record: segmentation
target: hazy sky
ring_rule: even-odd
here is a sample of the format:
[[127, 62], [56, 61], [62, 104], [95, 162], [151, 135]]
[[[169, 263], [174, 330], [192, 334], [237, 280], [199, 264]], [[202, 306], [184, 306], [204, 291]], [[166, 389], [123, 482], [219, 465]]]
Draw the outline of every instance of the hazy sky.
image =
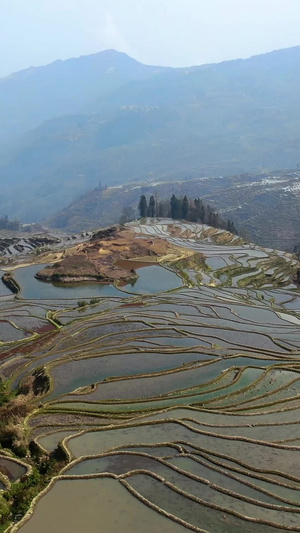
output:
[[98, 52], [105, 49], [112, 48], [125, 52], [142, 62], [149, 64], [176, 66], [196, 65], [241, 57], [246, 57], [280, 48], [300, 45], [300, 0], [0, 0], [0, 77], [24, 68], [46, 64], [58, 59], [64, 59]]

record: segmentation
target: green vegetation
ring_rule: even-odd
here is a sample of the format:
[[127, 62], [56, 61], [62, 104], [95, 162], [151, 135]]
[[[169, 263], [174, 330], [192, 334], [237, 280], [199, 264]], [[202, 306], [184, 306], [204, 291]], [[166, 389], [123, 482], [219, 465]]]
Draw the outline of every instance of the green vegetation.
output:
[[98, 303], [99, 303], [100, 299], [99, 301], [99, 298], [94, 298], [96, 297], [92, 298], [89, 302], [90, 305], [94, 305]]
[[36, 457], [31, 457], [31, 462], [36, 461], [30, 474], [26, 476], [16, 483], [12, 484], [10, 489], [4, 491], [0, 497], [0, 533], [4, 532], [11, 520], [19, 520], [28, 510], [32, 501], [49, 483], [54, 475], [57, 475], [62, 468], [66, 464], [64, 460], [57, 460], [53, 457], [44, 455], [38, 458]]
[[47, 316], [50, 321], [56, 325], [60, 327], [61, 326], [62, 326], [61, 322], [57, 316], [56, 317], [57, 312], [55, 311], [48, 311]]
[[15, 394], [9, 390], [9, 384], [8, 382], [3, 380], [0, 377], [0, 407], [1, 407], [6, 404], [13, 398]]
[[140, 217], [141, 218], [145, 218], [147, 214], [147, 210], [148, 206], [147, 205], [147, 201], [145, 195], [142, 195], [140, 199], [140, 201], [138, 206]]
[[88, 304], [88, 302], [84, 300], [79, 300], [77, 303], [77, 304], [79, 308], [86, 307]]
[[33, 408], [32, 399], [32, 391], [36, 395], [47, 393], [49, 385], [45, 387], [45, 373], [43, 369], [36, 369], [33, 374], [33, 380], [17, 391], [11, 392], [8, 382], [0, 381], [0, 446], [9, 453], [8, 457], [24, 458], [31, 469], [30, 473], [25, 474], [0, 494], [0, 529], [1, 533], [8, 527], [10, 521], [16, 518], [18, 520], [26, 513], [34, 497], [44, 489], [54, 475], [58, 473], [66, 463], [68, 457], [60, 446], [51, 454], [46, 455], [34, 441], [28, 442], [24, 426], [24, 419]]
[[33, 253], [38, 256], [42, 254], [43, 253], [52, 251], [50, 250], [52, 249], [48, 246], [38, 246], [33, 249]]

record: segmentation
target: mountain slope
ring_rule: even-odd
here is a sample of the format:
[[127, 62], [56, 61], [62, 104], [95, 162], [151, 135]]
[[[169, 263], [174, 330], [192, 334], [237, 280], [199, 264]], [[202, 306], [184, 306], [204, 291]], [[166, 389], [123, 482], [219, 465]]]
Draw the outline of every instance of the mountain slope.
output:
[[[75, 90], [76, 99], [71, 98], [64, 115], [42, 123], [15, 145], [9, 161], [0, 168], [0, 178], [2, 182], [2, 206], [10, 216], [16, 215], [27, 220], [40, 220], [47, 210], [49, 217], [80, 194], [101, 182], [109, 185], [154, 178], [172, 180], [181, 179], [187, 175], [198, 176], [203, 173], [211, 175], [242, 173], [248, 171], [259, 171], [269, 168], [294, 168], [300, 160], [300, 46], [247, 59], [184, 69], [163, 69], [143, 66], [124, 55], [111, 52], [100, 54], [92, 59], [84, 58], [60, 64], [59, 68], [69, 71], [76, 63], [76, 76], [81, 70], [83, 79]], [[94, 81], [93, 67], [88, 70], [85, 64], [101, 59], [104, 79], [101, 91]], [[116, 83], [110, 83], [107, 54], [118, 63], [121, 74]], [[64, 79], [72, 80], [64, 73]], [[69, 89], [66, 83], [65, 96]], [[85, 76], [86, 69], [91, 77]]]
[[27, 69], [0, 80], [0, 106], [2, 110], [0, 120], [0, 141], [12, 139], [28, 130], [38, 126], [45, 120], [71, 113], [80, 113], [87, 109], [92, 110], [94, 102], [119, 87], [133, 80], [144, 79], [165, 69], [164, 68], [147, 66], [142, 64], [125, 54], [112, 50], [108, 50], [100, 53], [64, 61], [58, 60], [47, 66]]
[[149, 201], [151, 195], [159, 199], [169, 199], [173, 193], [179, 197], [186, 195], [190, 198], [200, 197], [217, 210], [223, 219], [229, 219], [233, 220], [238, 229], [240, 234], [262, 246], [271, 247], [292, 252], [296, 246], [300, 244], [300, 223], [299, 212], [300, 190], [300, 170], [282, 171], [278, 170], [270, 173], [265, 173], [258, 175], [249, 174], [226, 177], [221, 176], [213, 178], [206, 177], [174, 182], [170, 182], [130, 184], [99, 190], [95, 189], [86, 194], [48, 221], [49, 225], [56, 228], [77, 232], [83, 229], [93, 229], [100, 226], [105, 226], [119, 222], [122, 209], [128, 207], [133, 208], [133, 213], [138, 216], [137, 206], [141, 195], [145, 194]]

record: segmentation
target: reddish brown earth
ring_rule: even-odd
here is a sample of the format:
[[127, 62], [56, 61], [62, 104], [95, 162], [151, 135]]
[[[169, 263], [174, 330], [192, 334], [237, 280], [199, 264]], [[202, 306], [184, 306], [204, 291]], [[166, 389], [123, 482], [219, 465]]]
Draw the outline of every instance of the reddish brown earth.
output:
[[[137, 238], [136, 234], [130, 229], [115, 228], [107, 234], [103, 231], [93, 237], [89, 242], [79, 245], [76, 251], [66, 256], [60, 261], [48, 266], [39, 272], [36, 277], [45, 281], [68, 283], [87, 281], [94, 281], [107, 283], [120, 282], [127, 283], [134, 280], [138, 277], [134, 269], [144, 266], [150, 262], [156, 262], [158, 258], [166, 254], [172, 250], [172, 246], [164, 240], [159, 238], [152, 239], [148, 238]], [[140, 259], [142, 260], [132, 264], [133, 259]], [[129, 261], [127, 265], [125, 261]]]
[[0, 361], [17, 354], [22, 355], [33, 354], [35, 350], [40, 349], [46, 345], [59, 331], [55, 329], [41, 334], [41, 336], [34, 340], [29, 342], [25, 340], [10, 347], [4, 347], [4, 351], [0, 351]]

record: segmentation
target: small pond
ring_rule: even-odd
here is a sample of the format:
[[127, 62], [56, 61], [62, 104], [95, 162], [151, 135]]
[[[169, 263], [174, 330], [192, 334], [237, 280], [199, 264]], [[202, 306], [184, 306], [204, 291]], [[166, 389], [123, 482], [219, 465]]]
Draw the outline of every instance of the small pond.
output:
[[158, 265], [149, 266], [137, 269], [139, 277], [136, 282], [132, 285], [129, 284], [124, 287], [124, 290], [135, 293], [154, 294], [158, 292], [166, 291], [180, 287], [183, 285], [181, 278], [178, 275], [171, 271]]
[[21, 297], [32, 299], [47, 299], [70, 298], [84, 298], [122, 296], [130, 296], [126, 293], [138, 293], [153, 294], [157, 292], [169, 290], [182, 286], [182, 279], [174, 273], [158, 265], [153, 265], [137, 269], [139, 277], [135, 283], [126, 285], [120, 291], [110, 284], [90, 283], [65, 284], [59, 283], [49, 283], [38, 280], [34, 277], [36, 273], [46, 266], [46, 264], [41, 264], [17, 269], [14, 273], [14, 277], [21, 287]]
[[5, 475], [13, 482], [15, 481], [27, 472], [27, 468], [21, 464], [14, 460], [3, 456], [0, 456], [0, 472]]

